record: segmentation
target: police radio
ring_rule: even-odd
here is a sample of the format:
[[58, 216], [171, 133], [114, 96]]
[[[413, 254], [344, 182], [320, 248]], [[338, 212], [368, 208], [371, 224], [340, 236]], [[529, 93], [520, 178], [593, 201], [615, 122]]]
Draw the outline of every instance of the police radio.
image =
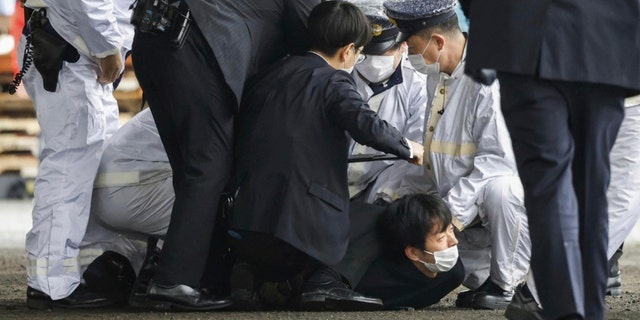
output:
[[132, 4], [133, 14], [132, 12], [131, 23], [141, 32], [165, 32], [170, 25], [170, 21], [167, 16], [167, 10], [169, 9], [170, 5], [168, 0], [137, 0]]
[[136, 0], [132, 5], [133, 12], [131, 19], [131, 23], [136, 27], [138, 31], [146, 33], [162, 33], [170, 31], [170, 41], [172, 46], [176, 48], [180, 48], [184, 42], [190, 28], [191, 22], [190, 11], [185, 2], [180, 0]]

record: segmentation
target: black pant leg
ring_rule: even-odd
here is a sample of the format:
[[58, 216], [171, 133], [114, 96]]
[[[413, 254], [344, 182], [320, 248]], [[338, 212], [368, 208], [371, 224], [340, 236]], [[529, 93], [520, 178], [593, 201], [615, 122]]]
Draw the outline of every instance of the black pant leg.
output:
[[377, 257], [380, 253], [380, 246], [377, 231], [377, 222], [379, 218], [387, 208], [385, 207], [352, 200], [350, 202], [349, 215], [350, 219], [349, 242], [345, 255], [341, 261], [332, 267], [347, 279], [352, 286], [355, 287], [367, 270], [369, 266]]
[[525, 191], [525, 204], [527, 209], [532, 247], [531, 265], [543, 308], [545, 318], [554, 319], [577, 314], [586, 315], [587, 319], [602, 319], [604, 302], [601, 297], [604, 293], [602, 286], [606, 281], [606, 251], [607, 235], [606, 191], [609, 177], [608, 156], [621, 120], [622, 105], [615, 107], [610, 106], [611, 94], [618, 95], [618, 90], [602, 90], [587, 84], [542, 80], [531, 77], [508, 74], [500, 74], [503, 113], [511, 136], [519, 172]]
[[560, 89], [551, 83], [530, 77], [507, 74], [500, 74], [502, 111], [511, 137], [519, 172], [525, 193], [525, 204], [527, 211], [532, 249], [531, 263], [545, 318], [556, 319], [569, 315], [584, 313], [584, 291], [579, 240], [579, 225], [577, 201], [572, 182], [571, 164], [573, 160], [574, 144], [569, 125], [569, 110], [568, 103]]
[[214, 55], [195, 22], [184, 44], [179, 50], [170, 47], [167, 34], [156, 35], [137, 33], [134, 40], [133, 57], [135, 71], [150, 106], [174, 173], [174, 186], [176, 197], [170, 222], [155, 278], [159, 283], [179, 283], [197, 287], [203, 274], [213, 232], [219, 196], [226, 184], [231, 172], [233, 136], [233, 115], [236, 104], [234, 96], [225, 81]]
[[606, 195], [610, 178], [610, 168], [609, 155], [615, 141], [621, 123], [624, 117], [624, 89], [603, 85], [580, 83], [563, 84], [565, 95], [570, 97], [570, 125], [575, 144], [574, 160], [572, 166], [573, 184], [577, 199], [579, 211], [580, 245], [582, 260], [584, 291], [585, 319], [604, 319], [606, 285], [609, 267], [607, 258], [608, 240], [608, 212]]
[[228, 237], [230, 248], [237, 261], [250, 264], [255, 273], [258, 283], [267, 281], [272, 282], [276, 282], [288, 280], [296, 276], [305, 271], [311, 271], [321, 264], [310, 256], [287, 243], [269, 234], [257, 232], [243, 231], [234, 230], [229, 233], [233, 235]]

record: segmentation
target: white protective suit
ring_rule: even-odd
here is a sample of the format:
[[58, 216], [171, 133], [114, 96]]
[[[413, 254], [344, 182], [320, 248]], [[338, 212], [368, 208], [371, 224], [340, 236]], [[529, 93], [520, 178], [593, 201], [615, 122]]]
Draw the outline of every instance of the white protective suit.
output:
[[[397, 84], [375, 95], [366, 81], [354, 70], [354, 77], [358, 91], [364, 100], [368, 101], [371, 108], [378, 113], [379, 117], [383, 119], [400, 131], [407, 139], [422, 143], [423, 139], [422, 130], [426, 106], [426, 81], [425, 76], [417, 72], [406, 59], [402, 59], [400, 66], [402, 77], [402, 83]], [[360, 193], [359, 198], [368, 203], [373, 203], [379, 194], [383, 200], [390, 202], [394, 199], [387, 196], [383, 191], [397, 189], [404, 176], [405, 172], [416, 166], [406, 161], [373, 161], [371, 162], [353, 163], [349, 165], [348, 177], [351, 198]], [[349, 154], [384, 154], [379, 151], [370, 147], [364, 146], [352, 141]]]
[[[29, 0], [25, 6], [38, 7], [47, 5], [47, 15], [53, 28], [79, 51], [80, 57], [76, 63], [64, 62], [60, 71], [56, 92], [44, 91], [42, 79], [36, 68], [32, 66], [23, 78], [25, 89], [34, 103], [44, 145], [40, 157], [40, 165], [35, 184], [35, 204], [33, 212], [33, 226], [26, 238], [28, 285], [49, 295], [55, 300], [64, 298], [71, 294], [80, 283], [80, 268], [78, 258], [79, 246], [87, 227], [93, 184], [104, 143], [118, 127], [118, 106], [113, 94], [113, 86], [100, 84], [97, 80], [100, 68], [97, 59], [116, 53], [123, 53], [130, 49], [133, 36], [133, 27], [129, 24], [131, 0], [51, 0], [35, 1]], [[24, 52], [24, 36], [19, 53]]]
[[163, 146], [150, 110], [147, 108], [139, 113], [116, 132], [106, 145], [95, 182], [91, 210], [93, 216], [110, 228], [124, 234], [134, 234], [164, 236], [167, 230], [175, 197], [172, 182], [172, 172], [167, 155]]
[[[492, 280], [504, 290], [510, 291], [526, 278], [530, 263], [530, 242], [524, 200], [523, 188], [518, 175], [510, 138], [500, 108], [499, 83], [495, 83], [491, 86], [480, 85], [464, 74], [466, 49], [461, 61], [450, 76], [443, 73], [427, 76], [428, 106], [426, 120], [424, 125], [425, 139], [425, 149], [424, 166], [408, 171], [400, 186], [391, 197], [395, 198], [413, 193], [437, 191], [451, 209], [455, 226], [462, 231], [479, 218], [485, 228], [473, 228], [459, 234], [460, 246], [460, 256], [467, 272], [466, 285], [471, 288], [479, 286], [486, 278], [488, 268]], [[489, 258], [484, 250], [490, 247], [490, 269], [483, 263]]]
[[164, 236], [167, 230], [175, 197], [172, 182], [172, 171], [150, 110], [146, 108], [120, 128], [106, 143], [94, 184], [91, 206], [91, 215], [85, 236], [81, 243], [80, 264], [82, 269], [106, 250], [118, 252], [128, 258], [136, 273], [142, 265], [146, 251], [146, 241], [150, 235]]
[[610, 154], [611, 176], [610, 184], [607, 192], [609, 219], [609, 237], [608, 258], [612, 257], [616, 250], [621, 245], [632, 230], [640, 215], [640, 95], [625, 99], [625, 116]]

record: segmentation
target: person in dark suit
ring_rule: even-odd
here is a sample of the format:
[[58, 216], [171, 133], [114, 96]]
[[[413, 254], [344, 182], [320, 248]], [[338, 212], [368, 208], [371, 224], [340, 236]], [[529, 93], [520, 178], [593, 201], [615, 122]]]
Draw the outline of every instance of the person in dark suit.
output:
[[[607, 257], [608, 229], [606, 192], [610, 177], [609, 155], [624, 115], [623, 98], [640, 89], [640, 3], [636, 0], [624, 0], [613, 2], [589, 0], [558, 0], [536, 1], [487, 0], [470, 2], [470, 33], [466, 71], [480, 80], [487, 80], [485, 69], [496, 69], [500, 83], [503, 113], [511, 136], [520, 175], [523, 183], [532, 245], [531, 264], [545, 319], [604, 319], [604, 297], [608, 272]], [[507, 311], [506, 317], [514, 319], [520, 317], [511, 311], [517, 310], [515, 297]]]
[[166, 31], [144, 32], [138, 26], [133, 47], [133, 59], [136, 74], [150, 107], [173, 171], [175, 199], [170, 222], [155, 274], [148, 290], [149, 305], [160, 308], [167, 307], [182, 309], [208, 310], [228, 306], [231, 302], [223, 296], [208, 296], [200, 288], [216, 289], [209, 277], [203, 277], [210, 251], [219, 196], [226, 184], [232, 170], [233, 119], [238, 107], [246, 79], [267, 65], [277, 61], [290, 52], [305, 52], [308, 41], [306, 24], [309, 11], [321, 0], [178, 0], [170, 3], [180, 9], [167, 11], [175, 14], [167, 18], [176, 19], [186, 15], [190, 20], [190, 28], [182, 45], [172, 46], [173, 30], [181, 24], [180, 20], [173, 20], [173, 25], [166, 27]]
[[352, 224], [350, 232], [350, 242], [344, 259], [335, 268], [345, 275], [355, 289], [365, 295], [381, 298], [386, 309], [424, 308], [436, 303], [461, 284], [465, 276], [464, 266], [458, 255], [457, 242], [452, 221], [452, 215], [446, 203], [438, 195], [414, 194], [396, 200], [387, 207], [355, 202], [351, 205], [359, 208], [350, 212]]
[[309, 22], [312, 50], [301, 56], [290, 56], [258, 76], [246, 90], [237, 120], [236, 151], [236, 167], [230, 190], [236, 196], [230, 218], [232, 249], [240, 259], [255, 266], [257, 279], [266, 280], [287, 280], [301, 273], [303, 281], [300, 288], [295, 288], [291, 298], [303, 309], [361, 309], [380, 308], [381, 302], [377, 299], [367, 298], [352, 291], [341, 280], [341, 276], [328, 266], [339, 262], [344, 255], [349, 239], [349, 196], [347, 182], [349, 135], [358, 142], [417, 163], [421, 163], [422, 145], [406, 140], [397, 130], [381, 119], [371, 110], [356, 90], [354, 80], [350, 74], [362, 48], [371, 40], [371, 31], [367, 18], [355, 5], [344, 1], [326, 1], [315, 7], [310, 15]]

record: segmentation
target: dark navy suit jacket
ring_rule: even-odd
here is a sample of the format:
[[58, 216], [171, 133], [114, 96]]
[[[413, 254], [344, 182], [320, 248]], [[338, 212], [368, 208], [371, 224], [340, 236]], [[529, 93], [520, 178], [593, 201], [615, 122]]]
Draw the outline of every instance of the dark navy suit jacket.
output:
[[622, 0], [612, 1], [590, 0], [484, 0], [471, 2], [470, 17], [470, 33], [466, 69], [471, 70], [485, 68], [525, 75], [536, 75], [543, 79], [584, 82], [611, 85], [633, 90], [640, 90], [640, 2], [636, 0]]
[[225, 80], [236, 96], [237, 101], [240, 101], [245, 81], [264, 67], [277, 61], [289, 53], [301, 53], [308, 49], [307, 19], [312, 8], [322, 0], [186, 0], [194, 18], [220, 64]]
[[236, 166], [232, 189], [238, 189], [231, 217], [231, 226], [236, 229], [268, 233], [277, 237], [326, 264], [334, 264], [341, 260], [348, 244], [349, 222], [349, 197], [347, 181], [349, 133], [357, 142], [408, 159], [410, 151], [400, 132], [377, 116], [357, 92], [353, 78], [346, 72], [332, 68], [320, 57], [312, 53], [301, 56], [292, 56], [283, 60], [257, 77], [255, 84], [247, 86], [236, 124]]

